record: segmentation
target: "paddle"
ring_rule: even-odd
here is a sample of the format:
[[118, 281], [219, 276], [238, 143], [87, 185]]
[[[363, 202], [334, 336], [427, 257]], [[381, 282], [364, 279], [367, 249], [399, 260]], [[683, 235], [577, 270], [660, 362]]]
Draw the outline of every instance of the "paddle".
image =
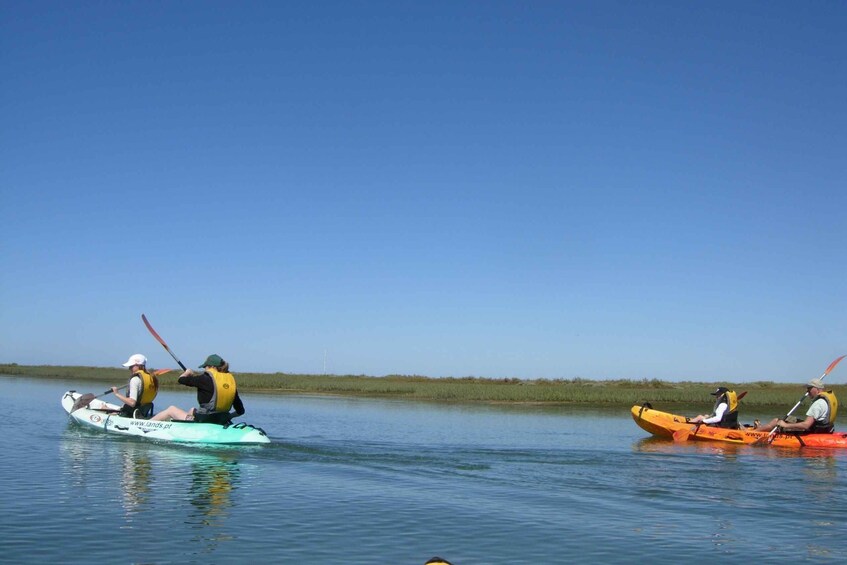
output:
[[142, 319], [144, 323], [149, 331], [153, 336], [165, 349], [179, 365], [183, 370], [183, 371], [187, 370], [185, 366], [176, 356], [171, 350], [166, 343], [153, 328], [149, 322], [144, 314], [142, 314]]
[[[779, 426], [775, 426], [768, 434], [767, 436], [759, 439], [754, 442], [753, 445], [771, 444]], [[822, 381], [834, 368], [839, 362], [847, 356], [847, 355], [843, 355], [833, 361], [819, 378]], [[806, 392], [782, 419], [785, 420], [792, 414], [809, 395], [808, 388]]]
[[[678, 430], [673, 433], [673, 438], [674, 442], [684, 442], [689, 440], [693, 435], [694, 437], [702, 424], [703, 426], [702, 422], [696, 424], [694, 430], [686, 429], [682, 429]], [[740, 401], [747, 393], [747, 391], [744, 391], [737, 396], [737, 400]]]
[[[87, 406], [95, 399], [97, 399], [107, 395], [113, 392], [111, 388], [110, 389], [96, 396], [90, 393], [81, 395], [75, 402], [72, 408], [71, 413]], [[172, 369], [159, 369], [152, 372], [157, 377], [172, 371]], [[126, 388], [130, 385], [128, 383], [117, 388], [118, 391]]]
[[[79, 397], [75, 402], [72, 408], [71, 413], [83, 408], [87, 407], [94, 399], [100, 398], [113, 392], [111, 388], [110, 389], [96, 396], [90, 393], [84, 394]], [[124, 389], [128, 387], [128, 384], [118, 387], [118, 390]]]

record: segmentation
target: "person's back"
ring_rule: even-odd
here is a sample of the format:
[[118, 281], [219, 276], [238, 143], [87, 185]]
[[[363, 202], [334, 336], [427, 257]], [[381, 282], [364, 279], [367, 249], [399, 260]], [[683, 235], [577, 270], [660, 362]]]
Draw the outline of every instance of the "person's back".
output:
[[[198, 367], [205, 369], [201, 374], [191, 369], [186, 369], [178, 379], [178, 383], [196, 388], [198, 407], [192, 408], [187, 412], [175, 406], [171, 406], [164, 411], [154, 416], [152, 420], [180, 420], [229, 425], [233, 417], [243, 415], [245, 411], [243, 404], [238, 394], [235, 378], [229, 372], [229, 364], [219, 356], [214, 354], [207, 357], [206, 361]], [[230, 412], [231, 408], [235, 408], [235, 413]]]
[[180, 377], [179, 382], [188, 386], [192, 386], [198, 388], [197, 397], [199, 407], [193, 411], [194, 421], [201, 422], [225, 424], [230, 423], [233, 416], [230, 410], [235, 408], [235, 415], [241, 416], [246, 412], [237, 390], [237, 385], [234, 377], [229, 371], [229, 364], [218, 355], [214, 354], [209, 356], [200, 367], [204, 369], [203, 373], [197, 374], [192, 371], [187, 371]]

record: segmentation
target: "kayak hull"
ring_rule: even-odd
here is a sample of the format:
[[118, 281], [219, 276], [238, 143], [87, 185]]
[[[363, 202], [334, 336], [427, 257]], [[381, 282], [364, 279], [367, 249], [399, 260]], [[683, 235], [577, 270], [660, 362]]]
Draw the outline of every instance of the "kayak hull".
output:
[[789, 448], [810, 447], [833, 448], [847, 448], [847, 433], [820, 434], [808, 434], [804, 435], [776, 433], [769, 439], [769, 433], [756, 431], [751, 428], [734, 429], [720, 428], [703, 425], [699, 426], [686, 422], [686, 417], [656, 410], [646, 405], [636, 405], [631, 408], [631, 415], [638, 426], [655, 436], [671, 439], [675, 432], [682, 430], [688, 432], [687, 439], [697, 441], [713, 441], [738, 444], [758, 444]]
[[67, 391], [62, 398], [62, 406], [74, 422], [85, 427], [111, 433], [162, 441], [207, 444], [260, 444], [271, 443], [264, 430], [249, 425], [241, 424], [226, 426], [217, 424], [175, 421], [154, 421], [124, 417], [111, 412], [119, 410], [119, 406], [95, 399], [86, 407], [73, 410], [74, 404], [81, 394], [74, 391]]

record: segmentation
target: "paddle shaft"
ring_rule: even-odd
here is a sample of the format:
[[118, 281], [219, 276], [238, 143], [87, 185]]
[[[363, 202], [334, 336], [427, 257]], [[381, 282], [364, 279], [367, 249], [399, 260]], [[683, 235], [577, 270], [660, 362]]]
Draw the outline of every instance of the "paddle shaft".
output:
[[[76, 402], [84, 401], [74, 408], [70, 412], [71, 414], [76, 411], [89, 406], [92, 401], [96, 399], [100, 398], [113, 392], [111, 388], [96, 396], [88, 394], [86, 395], [82, 395]], [[130, 385], [127, 384], [117, 388], [117, 391], [128, 387]], [[91, 396], [91, 398], [86, 398], [87, 396]]]
[[[106, 391], [101, 394], [94, 397], [95, 398], [99, 398], [103, 396], [107, 395], [113, 392], [113, 391], [110, 387], [110, 389]], [[126, 384], [119, 387], [116, 387], [118, 391], [126, 388], [130, 385]]]
[[144, 314], [142, 314], [142, 319], [145, 325], [153, 337], [159, 342], [178, 364], [182, 369], [183, 371], [187, 370], [185, 366], [177, 357], [171, 350], [166, 343], [153, 328], [149, 322]]

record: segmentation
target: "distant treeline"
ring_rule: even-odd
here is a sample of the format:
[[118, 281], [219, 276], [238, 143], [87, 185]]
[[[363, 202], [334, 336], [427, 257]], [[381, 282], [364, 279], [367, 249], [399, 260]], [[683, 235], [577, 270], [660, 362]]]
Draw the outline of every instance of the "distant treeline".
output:
[[[277, 373], [235, 373], [239, 389], [245, 392], [300, 394], [327, 394], [439, 401], [509, 403], [630, 405], [646, 402], [665, 404], [709, 404], [713, 397], [708, 395], [719, 386], [725, 386], [739, 393], [747, 391], [742, 403], [748, 407], [791, 406], [803, 395], [803, 382], [791, 384], [758, 381], [750, 383], [712, 382], [671, 382], [654, 379], [628, 380], [547, 379], [525, 380], [515, 378], [497, 379], [474, 377], [433, 378], [421, 376], [390, 375], [381, 377], [348, 375], [320, 375]], [[115, 385], [124, 384], [128, 377], [126, 369], [114, 368], [62, 366], [29, 366], [13, 364], [0, 364], [0, 374], [52, 379], [78, 379], [82, 381], [97, 381]], [[177, 369], [159, 377], [160, 387], [166, 389], [181, 387], [175, 382], [181, 370]], [[843, 385], [830, 384], [840, 397]]]

